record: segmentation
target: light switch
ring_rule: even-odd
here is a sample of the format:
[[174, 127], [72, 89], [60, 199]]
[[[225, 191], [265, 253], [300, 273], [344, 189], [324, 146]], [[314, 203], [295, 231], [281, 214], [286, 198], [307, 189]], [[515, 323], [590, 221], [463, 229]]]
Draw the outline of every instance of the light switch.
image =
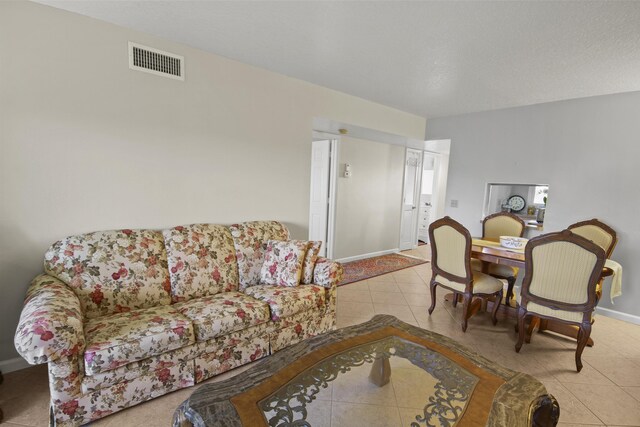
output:
[[454, 199], [452, 199], [450, 203], [450, 206], [454, 208], [457, 208], [458, 206], [458, 200]]

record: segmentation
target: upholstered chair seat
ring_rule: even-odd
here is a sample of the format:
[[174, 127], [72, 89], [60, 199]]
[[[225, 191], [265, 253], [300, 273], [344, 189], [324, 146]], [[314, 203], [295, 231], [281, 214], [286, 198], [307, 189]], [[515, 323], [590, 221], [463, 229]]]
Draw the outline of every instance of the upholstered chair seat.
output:
[[[474, 293], [483, 294], [493, 294], [503, 289], [503, 284], [500, 280], [481, 272], [473, 271], [473, 285]], [[465, 285], [461, 283], [450, 280], [442, 276], [436, 276], [436, 281], [450, 288], [463, 293], [465, 290]]]
[[468, 230], [463, 226], [449, 217], [445, 217], [432, 223], [429, 228], [429, 235], [432, 257], [432, 278], [430, 282], [430, 287], [432, 303], [428, 311], [430, 315], [435, 308], [436, 300], [436, 287], [440, 286], [453, 291], [453, 306], [457, 305], [459, 297], [463, 298], [464, 312], [461, 330], [466, 331], [468, 320], [471, 315], [471, 302], [475, 296], [483, 298], [492, 298], [494, 303], [492, 314], [492, 320], [495, 326], [497, 322], [496, 314], [503, 297], [503, 284], [497, 279], [481, 272], [472, 270], [471, 263], [471, 238]]

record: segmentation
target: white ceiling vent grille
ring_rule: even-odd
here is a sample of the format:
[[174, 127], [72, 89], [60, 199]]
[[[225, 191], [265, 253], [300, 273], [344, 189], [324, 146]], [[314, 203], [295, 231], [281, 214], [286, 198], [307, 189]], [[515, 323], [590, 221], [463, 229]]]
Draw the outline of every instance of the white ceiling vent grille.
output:
[[129, 41], [129, 68], [136, 70], [146, 72], [174, 79], [184, 80], [184, 57], [135, 43]]

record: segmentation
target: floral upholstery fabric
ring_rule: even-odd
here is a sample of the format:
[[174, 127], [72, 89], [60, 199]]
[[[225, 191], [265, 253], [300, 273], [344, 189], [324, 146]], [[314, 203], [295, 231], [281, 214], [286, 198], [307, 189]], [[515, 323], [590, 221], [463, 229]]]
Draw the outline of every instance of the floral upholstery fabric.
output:
[[195, 343], [195, 344], [184, 347], [128, 364], [109, 371], [99, 373], [89, 376], [83, 376], [81, 383], [81, 390], [83, 394], [92, 393], [100, 389], [107, 388], [120, 382], [132, 380], [141, 376], [147, 375], [165, 367], [168, 363], [188, 360], [192, 360], [205, 353], [205, 347], [203, 343]]
[[316, 262], [322, 245], [322, 241], [310, 241], [304, 260], [301, 281], [302, 284], [309, 284], [313, 283], [313, 274]]
[[97, 232], [68, 237], [52, 245], [45, 255], [45, 272], [63, 281], [74, 291], [80, 301], [84, 317], [89, 319], [130, 310], [170, 304], [170, 285], [164, 241], [160, 232], [149, 230], [124, 230]]
[[48, 363], [49, 384], [51, 400], [67, 401], [76, 397], [82, 394], [81, 383], [84, 375], [80, 368], [83, 366], [81, 356], [75, 355], [73, 356], [64, 357]]
[[83, 330], [83, 318], [79, 300], [71, 289], [61, 281], [51, 276], [42, 274], [36, 277], [28, 289], [14, 341], [17, 350], [25, 360], [32, 364], [46, 363], [63, 357], [77, 355], [84, 349], [85, 341]]
[[133, 311], [90, 320], [84, 327], [87, 344], [84, 355], [85, 373], [90, 375], [111, 370], [121, 366], [191, 344], [195, 341], [192, 323], [172, 307], [160, 307]]
[[337, 286], [342, 279], [344, 270], [341, 264], [339, 263], [325, 258], [319, 257], [315, 263], [313, 283], [327, 288]]
[[232, 369], [238, 366], [255, 361], [269, 354], [269, 335], [260, 337], [256, 337], [249, 341], [243, 340], [235, 340], [230, 342], [228, 346], [216, 350], [195, 359], [195, 376], [196, 382], [201, 382], [209, 378]]
[[219, 336], [204, 343], [204, 350], [201, 354], [216, 352], [223, 348], [237, 344], [239, 342], [243, 342], [264, 336], [266, 336], [273, 332], [274, 328], [274, 322], [268, 321], [270, 322], [263, 323], [250, 327], [220, 336]]
[[184, 226], [179, 226], [163, 231], [166, 247], [171, 286], [172, 301], [177, 302], [215, 294], [221, 292], [230, 292], [238, 289], [238, 271], [233, 241], [229, 229], [221, 225], [207, 224], [195, 224]]
[[334, 327], [335, 321], [334, 317], [332, 321], [324, 316], [318, 316], [319, 312], [315, 310], [316, 316], [309, 321], [304, 321], [296, 322], [290, 326], [275, 330], [270, 337], [271, 353], [275, 352], [313, 336], [326, 332]]
[[293, 315], [302, 311], [319, 308], [324, 306], [325, 294], [323, 287], [312, 285], [302, 285], [295, 287], [265, 286], [256, 286], [245, 289], [245, 292], [257, 299], [265, 302], [269, 305], [271, 313], [271, 319], [276, 321], [281, 318]]
[[303, 263], [309, 243], [304, 241], [295, 240], [289, 241], [283, 241], [269, 240], [267, 246], [261, 271], [260, 284], [269, 285], [286, 286], [291, 287], [300, 285]]
[[78, 426], [104, 417], [140, 403], [179, 389], [195, 385], [194, 376], [193, 361], [171, 361], [154, 371], [131, 380], [124, 381], [109, 387], [65, 401], [52, 399], [52, 414], [56, 427]]
[[[260, 358], [308, 337], [329, 330], [335, 326], [335, 308], [336, 286], [342, 275], [341, 265], [321, 258], [313, 270], [313, 283], [295, 287], [257, 286], [242, 294], [232, 287], [228, 294], [234, 298], [227, 304], [221, 295], [233, 281], [233, 270], [224, 271], [228, 254], [235, 256], [238, 263], [238, 283], [242, 283], [241, 272], [245, 272], [245, 283], [258, 284], [267, 240], [289, 240], [289, 233], [282, 224], [271, 221], [239, 224], [231, 227], [233, 246], [230, 250], [229, 232], [222, 230], [219, 238], [206, 234], [220, 231], [219, 226], [188, 226], [164, 231], [175, 272], [171, 272], [162, 233], [148, 230], [124, 230], [93, 233], [67, 238], [53, 245], [45, 255], [45, 274], [36, 277], [29, 288], [15, 339], [16, 349], [31, 363], [48, 363], [53, 423], [58, 426], [78, 426], [169, 392], [194, 385], [197, 376], [199, 381]], [[204, 319], [217, 313], [219, 308], [199, 306], [199, 300], [222, 301], [223, 321], [207, 323]], [[200, 292], [219, 292], [201, 296]], [[199, 267], [207, 271], [201, 276]], [[221, 277], [218, 281], [215, 265]]]
[[289, 240], [289, 232], [285, 226], [279, 222], [275, 221], [254, 221], [231, 225], [229, 228], [234, 242], [239, 273], [239, 288], [241, 291], [250, 286], [259, 285], [261, 269], [264, 261], [264, 253], [268, 240]]
[[176, 304], [172, 306], [193, 322], [197, 341], [206, 341], [213, 338], [269, 321], [270, 317], [268, 304], [239, 292], [226, 292]]

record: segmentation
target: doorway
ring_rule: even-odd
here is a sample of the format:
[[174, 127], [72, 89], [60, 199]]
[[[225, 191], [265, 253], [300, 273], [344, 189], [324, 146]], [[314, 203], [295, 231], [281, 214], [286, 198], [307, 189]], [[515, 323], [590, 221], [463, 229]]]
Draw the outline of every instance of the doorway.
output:
[[408, 148], [405, 165], [405, 178], [403, 190], [403, 196], [400, 239], [400, 250], [416, 249], [419, 240], [428, 243], [428, 229], [430, 224], [444, 215], [449, 158], [450, 140], [443, 140], [439, 141], [425, 141], [424, 150]]
[[328, 258], [333, 258], [335, 221], [335, 174], [337, 162], [337, 149], [339, 140], [333, 135], [328, 135], [315, 131], [312, 143], [310, 198], [309, 221], [309, 241], [323, 241], [319, 255]]
[[406, 151], [405, 162], [405, 167], [401, 221], [401, 227], [399, 249], [404, 250], [411, 249], [417, 246], [417, 235], [418, 207], [420, 191], [422, 171], [421, 167], [423, 154], [422, 151], [408, 148]]

